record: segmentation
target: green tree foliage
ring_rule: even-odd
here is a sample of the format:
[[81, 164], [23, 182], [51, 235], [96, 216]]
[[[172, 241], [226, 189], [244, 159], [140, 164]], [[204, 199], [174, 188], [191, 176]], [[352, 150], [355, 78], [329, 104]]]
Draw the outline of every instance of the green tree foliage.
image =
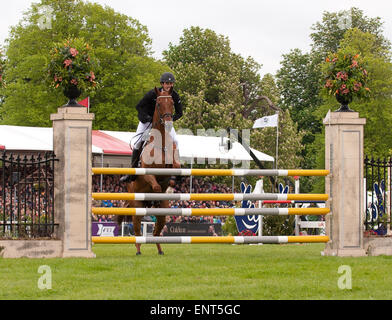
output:
[[[176, 127], [190, 129], [195, 135], [197, 129], [212, 129], [217, 131], [229, 127], [241, 130], [252, 128], [253, 124], [256, 119], [280, 110], [274, 103], [278, 102], [279, 93], [272, 75], [268, 75], [261, 79], [258, 73], [261, 66], [250, 57], [246, 59], [231, 51], [229, 39], [210, 30], [192, 26], [190, 29], [185, 29], [178, 45], [170, 44], [168, 49], [163, 54], [166, 61], [176, 74], [177, 80], [176, 86], [182, 98], [185, 108], [183, 117], [176, 122]], [[289, 144], [300, 151], [300, 141], [290, 117], [286, 113], [282, 113], [281, 121], [283, 125], [283, 129], [280, 134], [282, 157], [278, 164], [295, 166], [298, 162], [297, 151], [291, 152]], [[276, 129], [266, 128], [252, 130], [250, 139], [252, 147], [268, 154], [275, 155], [276, 137]]]
[[364, 15], [363, 11], [354, 7], [350, 9], [337, 12], [324, 12], [323, 15], [322, 21], [315, 23], [312, 27], [313, 32], [309, 35], [313, 41], [312, 48], [315, 51], [323, 54], [322, 59], [329, 53], [338, 51], [340, 41], [344, 38], [346, 31], [355, 28], [359, 29], [363, 32], [373, 34], [376, 38], [375, 46], [386, 49], [390, 48], [390, 42], [383, 36], [383, 23], [380, 17], [370, 18]]
[[[288, 108], [293, 119], [298, 124], [298, 128], [305, 131], [304, 140], [303, 167], [310, 168], [324, 168], [323, 128], [322, 121], [329, 109], [336, 110], [339, 106], [334, 98], [323, 96], [320, 92], [324, 84], [321, 71], [321, 65], [329, 54], [336, 51], [343, 46], [348, 46], [368, 57], [373, 70], [369, 72], [369, 77], [378, 80], [370, 80], [369, 86], [372, 90], [372, 100], [368, 102], [353, 102], [350, 106], [356, 110], [360, 111], [360, 115], [369, 119], [365, 128], [365, 151], [374, 150], [378, 155], [382, 150], [388, 150], [388, 143], [389, 127], [379, 123], [390, 117], [383, 113], [388, 113], [389, 73], [390, 42], [383, 36], [383, 23], [380, 18], [370, 18], [364, 15], [363, 11], [357, 8], [353, 8], [349, 10], [334, 12], [324, 12], [322, 21], [315, 23], [312, 27], [311, 39], [313, 40], [311, 52], [303, 53], [298, 49], [294, 49], [288, 54], [283, 56], [282, 66], [277, 75], [277, 81], [282, 97], [281, 104], [282, 108]], [[320, 191], [319, 183], [314, 184], [317, 179], [310, 178], [301, 180], [301, 191], [307, 192], [311, 190]], [[373, 38], [365, 41], [364, 36]], [[380, 105], [379, 109], [375, 105]]]
[[[392, 63], [390, 57], [391, 51], [379, 46], [377, 37], [372, 34], [363, 32], [357, 29], [350, 29], [345, 35], [340, 44], [341, 49], [347, 51], [356, 52], [360, 54], [366, 64], [369, 75], [368, 87], [370, 88], [370, 100], [360, 99], [355, 100], [350, 104], [350, 108], [358, 112], [360, 116], [367, 119], [365, 127], [364, 146], [364, 152], [370, 156], [381, 157], [390, 156], [392, 149]], [[338, 105], [335, 99], [325, 96], [324, 98], [326, 102], [317, 111], [320, 117], [329, 110], [333, 111], [337, 109]]]
[[[168, 69], [164, 64], [151, 58], [151, 40], [148, 35], [147, 28], [134, 19], [116, 12], [112, 8], [80, 0], [42, 0], [37, 4], [33, 4], [19, 23], [11, 29], [6, 48], [8, 70], [6, 79], [8, 83], [5, 102], [0, 110], [3, 124], [38, 126], [50, 126], [49, 114], [56, 112], [57, 107], [65, 104], [66, 100], [61, 91], [50, 91], [45, 81], [45, 72], [49, 59], [50, 49], [56, 43], [72, 37], [83, 38], [93, 48], [95, 55], [100, 62], [100, 73], [96, 75], [101, 82], [101, 88], [91, 98], [91, 112], [95, 113], [94, 129], [127, 130], [136, 127], [138, 122], [135, 106], [144, 93], [159, 83], [159, 75]], [[42, 24], [44, 16], [48, 18], [50, 24]], [[82, 94], [80, 100], [86, 96]]]
[[283, 59], [281, 62], [281, 67], [277, 73], [277, 84], [281, 94], [281, 102], [282, 108], [289, 110], [292, 118], [298, 125], [298, 129], [306, 131], [303, 143], [306, 144], [313, 142], [313, 135], [321, 130], [321, 126], [313, 114], [313, 112], [321, 102], [318, 96], [321, 77], [320, 67], [314, 63], [314, 55], [307, 53], [303, 53], [298, 49], [294, 49], [288, 54], [283, 55]]

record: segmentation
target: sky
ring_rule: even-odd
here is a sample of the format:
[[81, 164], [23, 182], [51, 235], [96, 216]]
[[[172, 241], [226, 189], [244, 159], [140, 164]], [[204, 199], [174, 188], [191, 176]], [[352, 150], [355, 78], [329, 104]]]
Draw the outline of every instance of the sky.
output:
[[[365, 15], [372, 18], [380, 17], [384, 23], [384, 36], [392, 42], [392, 2], [384, 0], [330, 0], [326, 1], [316, 0], [201, 0], [194, 1], [180, 0], [160, 1], [156, 0], [89, 0], [105, 6], [109, 6], [118, 12], [129, 16], [137, 20], [148, 28], [149, 33], [155, 58], [162, 58], [162, 51], [168, 48], [169, 43], [178, 44], [184, 30], [192, 26], [198, 26], [204, 29], [208, 28], [229, 38], [232, 51], [246, 58], [250, 56], [263, 66], [259, 74], [274, 73], [279, 69], [283, 54], [289, 53], [291, 49], [298, 48], [305, 52], [309, 52], [311, 41], [310, 36], [312, 25], [322, 20], [323, 11], [336, 12], [354, 7], [361, 9]], [[2, 8], [0, 14], [0, 46], [9, 34], [10, 27], [16, 25], [22, 18], [24, 13], [30, 8], [31, 4], [41, 2], [37, 0], [15, 0], [11, 1], [2, 1]]]

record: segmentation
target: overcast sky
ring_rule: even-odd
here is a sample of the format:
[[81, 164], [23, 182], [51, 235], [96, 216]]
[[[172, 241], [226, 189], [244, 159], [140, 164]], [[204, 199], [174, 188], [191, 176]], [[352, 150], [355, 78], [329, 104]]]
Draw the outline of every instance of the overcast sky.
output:
[[[110, 6], [116, 11], [136, 19], [148, 28], [154, 52], [154, 57], [161, 58], [161, 52], [167, 48], [169, 43], [177, 44], [184, 29], [194, 25], [210, 29], [229, 38], [232, 50], [244, 57], [251, 56], [259, 63], [263, 65], [260, 74], [275, 73], [279, 68], [282, 55], [295, 48], [299, 48], [305, 52], [309, 50], [311, 26], [322, 19], [323, 11], [335, 12], [356, 6], [363, 11], [367, 17], [381, 17], [384, 22], [384, 36], [392, 42], [392, 2], [384, 0], [330, 0], [326, 1], [316, 0], [199, 0], [171, 0], [167, 1], [149, 0], [96, 0], [90, 1]], [[0, 13], [0, 45], [7, 38], [10, 26], [16, 25], [22, 17], [24, 12], [30, 8], [31, 4], [40, 1], [24, 0], [14, 0], [10, 1], [2, 1], [2, 7]]]

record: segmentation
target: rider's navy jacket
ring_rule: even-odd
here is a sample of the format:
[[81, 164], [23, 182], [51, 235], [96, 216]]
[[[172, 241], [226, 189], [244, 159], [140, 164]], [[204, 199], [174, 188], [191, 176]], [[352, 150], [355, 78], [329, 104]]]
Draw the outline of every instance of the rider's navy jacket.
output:
[[[142, 123], [151, 122], [154, 114], [157, 96], [154, 89], [153, 89], [146, 94], [140, 101], [137, 105], [136, 108], [138, 112], [138, 118]], [[173, 90], [172, 93], [172, 97], [174, 102], [175, 112], [173, 118], [173, 122], [182, 117], [183, 113], [182, 109], [183, 109], [180, 98], [177, 92]], [[162, 91], [162, 87], [158, 90]]]

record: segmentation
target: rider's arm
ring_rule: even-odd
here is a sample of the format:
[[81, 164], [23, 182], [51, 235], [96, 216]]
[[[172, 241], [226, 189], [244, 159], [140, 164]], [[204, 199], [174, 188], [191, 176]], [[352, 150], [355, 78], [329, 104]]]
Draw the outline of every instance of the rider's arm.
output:
[[182, 117], [183, 113], [183, 107], [181, 103], [181, 100], [177, 92], [173, 92], [172, 96], [174, 101], [175, 111], [175, 113], [173, 117], [173, 121], [175, 121]]
[[136, 107], [136, 108], [138, 112], [138, 118], [142, 123], [151, 122], [152, 122], [152, 116], [150, 115], [151, 111], [151, 105], [154, 106], [154, 97], [156, 98], [153, 90], [151, 90], [140, 100]]

